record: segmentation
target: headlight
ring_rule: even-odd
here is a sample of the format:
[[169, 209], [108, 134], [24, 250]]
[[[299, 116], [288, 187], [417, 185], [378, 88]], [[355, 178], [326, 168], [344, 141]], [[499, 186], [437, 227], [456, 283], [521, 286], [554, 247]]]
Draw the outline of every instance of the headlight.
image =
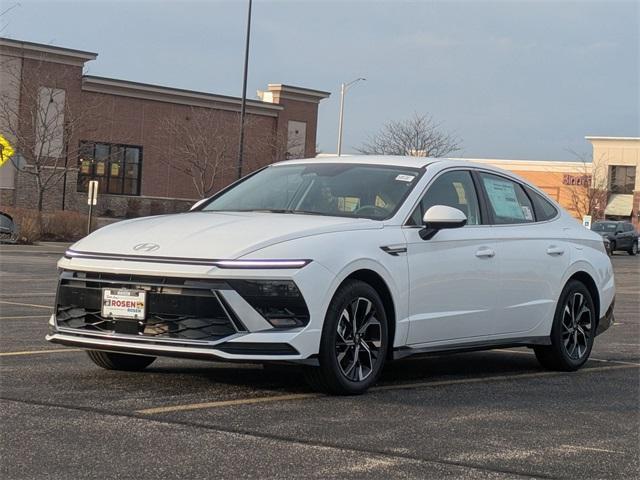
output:
[[230, 279], [226, 282], [270, 323], [277, 328], [289, 328], [305, 326], [309, 321], [309, 312], [303, 297], [295, 283], [289, 280], [242, 280]]

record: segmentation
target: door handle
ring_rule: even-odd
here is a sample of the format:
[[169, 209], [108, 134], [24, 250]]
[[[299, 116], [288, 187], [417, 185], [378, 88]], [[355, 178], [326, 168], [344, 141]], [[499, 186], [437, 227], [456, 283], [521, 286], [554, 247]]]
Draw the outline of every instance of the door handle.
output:
[[546, 253], [553, 256], [555, 255], [559, 256], [564, 254], [564, 249], [560, 248], [561, 247], [553, 246], [554, 245], [547, 247]]
[[482, 248], [478, 250], [477, 250], [475, 254], [476, 257], [481, 258], [490, 258], [495, 256], [495, 251], [489, 248]]

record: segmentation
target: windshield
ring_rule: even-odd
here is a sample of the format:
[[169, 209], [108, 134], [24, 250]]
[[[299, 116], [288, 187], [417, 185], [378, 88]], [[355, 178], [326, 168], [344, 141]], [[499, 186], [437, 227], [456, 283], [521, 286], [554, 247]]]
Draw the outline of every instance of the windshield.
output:
[[216, 197], [202, 208], [203, 211], [270, 211], [280, 213], [299, 213], [366, 218], [380, 220], [391, 217], [417, 182], [420, 170], [412, 168], [350, 164], [300, 164], [272, 166], [261, 171]]
[[592, 230], [598, 232], [615, 232], [616, 230], [617, 224], [614, 222], [597, 222], [599, 223], [594, 223], [592, 226]]

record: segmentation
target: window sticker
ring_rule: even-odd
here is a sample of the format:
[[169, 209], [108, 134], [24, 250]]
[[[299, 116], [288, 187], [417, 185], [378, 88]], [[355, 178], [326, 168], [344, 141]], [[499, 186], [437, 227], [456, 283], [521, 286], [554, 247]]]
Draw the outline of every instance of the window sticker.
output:
[[517, 199], [514, 184], [508, 181], [504, 181], [497, 179], [484, 177], [483, 180], [488, 195], [496, 215], [502, 217], [525, 220], [525, 214]]
[[395, 180], [397, 181], [408, 182], [412, 182], [416, 176], [412, 175], [400, 174], [396, 176]]
[[529, 221], [533, 221], [533, 216], [531, 210], [528, 206], [522, 205], [524, 206], [521, 206], [524, 216], [525, 219]]

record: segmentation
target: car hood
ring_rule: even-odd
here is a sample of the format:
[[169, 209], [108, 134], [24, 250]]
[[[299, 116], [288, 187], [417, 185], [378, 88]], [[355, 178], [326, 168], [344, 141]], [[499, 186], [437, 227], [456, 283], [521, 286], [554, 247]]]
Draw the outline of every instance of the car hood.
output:
[[[147, 217], [120, 222], [101, 228], [70, 247], [75, 251], [126, 255], [137, 255], [210, 259], [235, 259], [274, 244], [302, 237], [342, 231], [382, 228], [382, 223], [366, 219], [359, 219], [313, 215], [252, 212], [191, 212], [181, 214]], [[133, 248], [145, 243], [159, 245], [152, 252]], [[301, 255], [311, 256], [313, 252], [292, 252], [292, 258]]]

